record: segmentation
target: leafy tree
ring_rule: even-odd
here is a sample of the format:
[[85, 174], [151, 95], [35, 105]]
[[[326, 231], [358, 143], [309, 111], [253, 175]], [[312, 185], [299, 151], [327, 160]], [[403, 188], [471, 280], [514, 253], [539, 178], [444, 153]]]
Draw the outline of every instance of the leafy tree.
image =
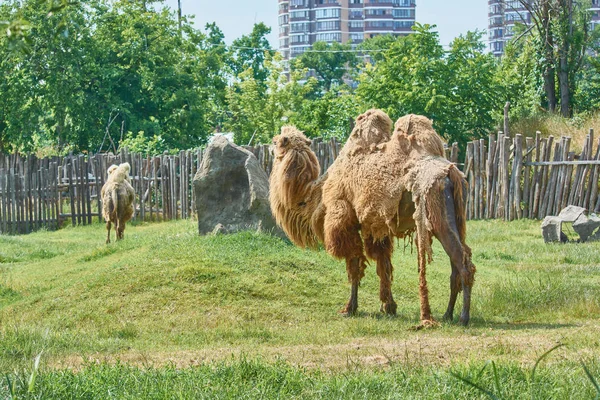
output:
[[356, 53], [352, 52], [352, 47], [348, 44], [317, 42], [312, 45], [312, 50], [304, 53], [295, 60], [294, 69], [301, 69], [305, 68], [314, 71], [322, 84], [323, 89], [328, 92], [334, 84], [340, 85], [344, 83], [343, 78], [350, 75], [347, 71], [352, 71], [356, 66], [358, 62]]
[[265, 62], [269, 57], [273, 57], [275, 52], [271, 47], [266, 36], [271, 32], [271, 28], [262, 23], [254, 24], [252, 32], [233, 41], [232, 46], [232, 59], [233, 73], [237, 76], [249, 68], [252, 68], [253, 77], [258, 82], [265, 82], [270, 72], [265, 66]]
[[439, 42], [438, 33], [433, 31], [433, 26], [416, 24], [414, 34], [396, 39], [387, 51], [381, 53], [375, 65], [367, 65], [360, 77], [357, 92], [363, 102], [369, 106], [383, 108], [394, 118], [410, 113], [423, 114], [432, 119], [438, 132], [450, 141], [457, 141], [462, 144], [471, 139], [484, 137], [494, 125], [493, 112], [501, 106], [503, 100], [495, 79], [497, 65], [492, 55], [485, 54], [480, 32], [469, 33], [454, 40], [447, 55]]
[[282, 60], [278, 54], [272, 60], [269, 56], [265, 61], [265, 66], [271, 71], [266, 82], [266, 91], [262, 86], [262, 82], [254, 77], [254, 69], [250, 68], [239, 74], [238, 78], [228, 90], [227, 95], [231, 117], [225, 126], [234, 132], [234, 140], [240, 144], [266, 142], [277, 133], [286, 121], [285, 117], [290, 107], [290, 96], [285, 87], [287, 79], [283, 72]]

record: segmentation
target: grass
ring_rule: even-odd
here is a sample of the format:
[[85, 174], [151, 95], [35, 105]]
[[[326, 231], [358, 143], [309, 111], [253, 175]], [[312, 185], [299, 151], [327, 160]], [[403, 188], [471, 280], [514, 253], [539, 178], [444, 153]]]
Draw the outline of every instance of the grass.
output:
[[[275, 237], [247, 232], [224, 236], [198, 236], [193, 221], [174, 222], [128, 226], [125, 241], [105, 245], [103, 224], [16, 236], [0, 236], [0, 372], [7, 372], [18, 396], [65, 398], [104, 398], [109, 391], [119, 398], [207, 397], [416, 398], [468, 398], [485, 395], [451, 375], [451, 371], [491, 389], [497, 387], [490, 367], [479, 373], [488, 360], [493, 363], [503, 381], [501, 398], [518, 398], [522, 394], [537, 393], [539, 398], [593, 398], [596, 389], [581, 364], [582, 359], [596, 381], [600, 373], [600, 243], [544, 245], [538, 222], [469, 221], [469, 242], [478, 271], [473, 292], [471, 325], [465, 329], [454, 323], [444, 323], [437, 329], [413, 331], [419, 317], [417, 257], [400, 242], [394, 258], [395, 274], [393, 289], [398, 306], [398, 317], [392, 318], [379, 314], [378, 285], [374, 264], [368, 268], [359, 293], [359, 316], [345, 319], [338, 314], [350, 292], [343, 263], [330, 258], [324, 251], [305, 251]], [[444, 312], [448, 296], [449, 261], [436, 241], [428, 278], [433, 312], [439, 319]], [[566, 344], [545, 359], [536, 374], [540, 389], [527, 379], [537, 358], [557, 343]], [[27, 394], [28, 381], [36, 355], [43, 353], [34, 392]], [[8, 382], [0, 383], [0, 398], [10, 393]]]
[[600, 113], [574, 117], [570, 119], [563, 118], [558, 114], [548, 114], [540, 113], [512, 122], [509, 127], [511, 134], [520, 133], [526, 136], [535, 137], [536, 131], [540, 131], [543, 137], [547, 137], [551, 135], [555, 136], [555, 141], [562, 136], [568, 136], [572, 138], [570, 146], [570, 150], [580, 153], [585, 142], [586, 135], [589, 133], [589, 129], [593, 128], [596, 133], [600, 131]]

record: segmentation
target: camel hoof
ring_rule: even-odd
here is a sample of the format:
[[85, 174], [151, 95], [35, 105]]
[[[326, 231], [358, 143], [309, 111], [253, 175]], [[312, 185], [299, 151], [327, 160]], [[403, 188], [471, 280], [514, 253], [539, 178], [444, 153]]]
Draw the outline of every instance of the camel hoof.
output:
[[443, 317], [442, 316], [443, 321], [449, 322], [453, 321], [453, 314], [449, 313], [445, 313]]
[[390, 302], [392, 303], [383, 303], [380, 308], [380, 311], [387, 315], [391, 315], [395, 316], [397, 311], [397, 304], [394, 302]]
[[420, 330], [427, 329], [436, 328], [440, 326], [440, 324], [432, 318], [430, 319], [422, 320], [420, 324], [414, 327], [414, 330]]
[[460, 320], [459, 318], [459, 323], [462, 325], [466, 327], [469, 324], [470, 318], [468, 315], [464, 316], [465, 315], [461, 315]]
[[356, 315], [357, 313], [357, 305], [355, 304], [348, 303], [345, 308], [339, 311], [339, 313], [343, 315], [345, 317], [351, 317]]

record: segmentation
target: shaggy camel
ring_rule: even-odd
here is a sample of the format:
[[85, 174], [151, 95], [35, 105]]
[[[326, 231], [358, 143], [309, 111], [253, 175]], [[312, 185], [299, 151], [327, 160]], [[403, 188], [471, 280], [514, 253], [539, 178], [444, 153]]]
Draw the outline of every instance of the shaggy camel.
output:
[[357, 312], [358, 305], [358, 288], [369, 258], [376, 261], [380, 284], [381, 310], [388, 314], [395, 314], [397, 307], [391, 292], [393, 239], [416, 236], [420, 282], [421, 322], [425, 326], [434, 322], [429, 306], [426, 276], [426, 264], [431, 261], [431, 245], [433, 235], [439, 240], [451, 261], [450, 298], [444, 319], [452, 320], [457, 295], [462, 288], [464, 301], [460, 321], [465, 326], [469, 320], [471, 286], [474, 280], [475, 267], [471, 261], [471, 252], [465, 241], [465, 200], [463, 195], [466, 182], [461, 172], [443, 157], [444, 153], [443, 143], [433, 128], [430, 120], [422, 116], [410, 115], [400, 118], [391, 134], [392, 120], [381, 110], [370, 110], [357, 118], [355, 126], [347, 142], [326, 174], [319, 178], [320, 170], [317, 158], [309, 146], [311, 142], [293, 126], [283, 127], [281, 133], [273, 139], [275, 159], [270, 179], [270, 200], [273, 214], [290, 239], [298, 246], [315, 248], [319, 243], [324, 243], [327, 252], [338, 259], [345, 259], [348, 277], [351, 284], [350, 299], [342, 312], [349, 316]]
[[102, 210], [103, 216], [106, 222], [107, 234], [106, 244], [110, 243], [110, 237], [111, 223], [115, 223], [116, 240], [123, 239], [126, 222], [132, 218], [134, 210], [133, 204], [135, 193], [133, 188], [130, 183], [129, 173], [130, 167], [129, 163], [124, 163], [117, 166], [112, 164], [108, 169], [108, 178], [101, 191], [102, 205]]

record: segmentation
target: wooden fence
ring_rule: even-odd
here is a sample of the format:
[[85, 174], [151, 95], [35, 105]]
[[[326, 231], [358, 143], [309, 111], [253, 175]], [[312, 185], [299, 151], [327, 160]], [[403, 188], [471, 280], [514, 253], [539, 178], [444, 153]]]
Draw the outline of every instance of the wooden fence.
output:
[[562, 137], [556, 141], [553, 136], [543, 139], [538, 131], [535, 138], [518, 135], [512, 138], [499, 133], [497, 137], [490, 134], [488, 141], [481, 140], [468, 143], [464, 168], [469, 184], [467, 211], [467, 219], [500, 219], [511, 220], [523, 218], [541, 219], [548, 215], [557, 215], [566, 205], [577, 205], [594, 212], [600, 211], [600, 199], [598, 195], [598, 183], [600, 164], [600, 142], [594, 143], [594, 133], [591, 128], [579, 154], [570, 151], [571, 137]]
[[[54, 230], [69, 222], [73, 225], [83, 225], [102, 220], [100, 190], [104, 183], [108, 166], [126, 161], [130, 163], [132, 184], [136, 192], [135, 206], [136, 210], [135, 219], [159, 221], [193, 217], [194, 212], [192, 180], [202, 161], [202, 150], [182, 151], [175, 155], [144, 156], [124, 150], [117, 155], [105, 154], [42, 158], [29, 154], [0, 155], [0, 232], [14, 234], [31, 232], [41, 228]], [[469, 181], [467, 219], [494, 219], [542, 218], [547, 215], [555, 215], [566, 205], [575, 204], [593, 211], [600, 210], [598, 183], [600, 164], [600, 142], [594, 147], [594, 134], [591, 129], [580, 154], [569, 151], [571, 139], [566, 136], [555, 142], [553, 137], [541, 138], [539, 133], [533, 138], [517, 135], [513, 138], [505, 137], [502, 133], [468, 143], [464, 165], [460, 164]], [[341, 145], [335, 141], [314, 140], [312, 145], [324, 173], [339, 154]], [[271, 172], [272, 158], [268, 144], [252, 147], [244, 146], [255, 155], [267, 174]], [[458, 147], [455, 142], [447, 151], [447, 158], [454, 162], [458, 161]]]
[[[18, 234], [31, 232], [42, 228], [54, 230], [69, 222], [73, 225], [87, 225], [95, 221], [102, 221], [100, 192], [106, 178], [106, 170], [110, 165], [128, 162], [131, 166], [131, 181], [136, 193], [134, 219], [158, 221], [189, 218], [194, 214], [192, 180], [202, 161], [202, 150], [182, 151], [175, 155], [164, 155], [144, 157], [140, 154], [131, 153], [124, 149], [118, 155], [104, 154], [44, 158], [40, 159], [33, 155], [12, 154], [8, 155], [0, 154], [0, 233]], [[325, 170], [335, 160], [340, 143], [314, 140], [313, 148]], [[267, 173], [271, 171], [272, 157], [266, 144], [253, 147], [244, 146], [255, 155]]]

